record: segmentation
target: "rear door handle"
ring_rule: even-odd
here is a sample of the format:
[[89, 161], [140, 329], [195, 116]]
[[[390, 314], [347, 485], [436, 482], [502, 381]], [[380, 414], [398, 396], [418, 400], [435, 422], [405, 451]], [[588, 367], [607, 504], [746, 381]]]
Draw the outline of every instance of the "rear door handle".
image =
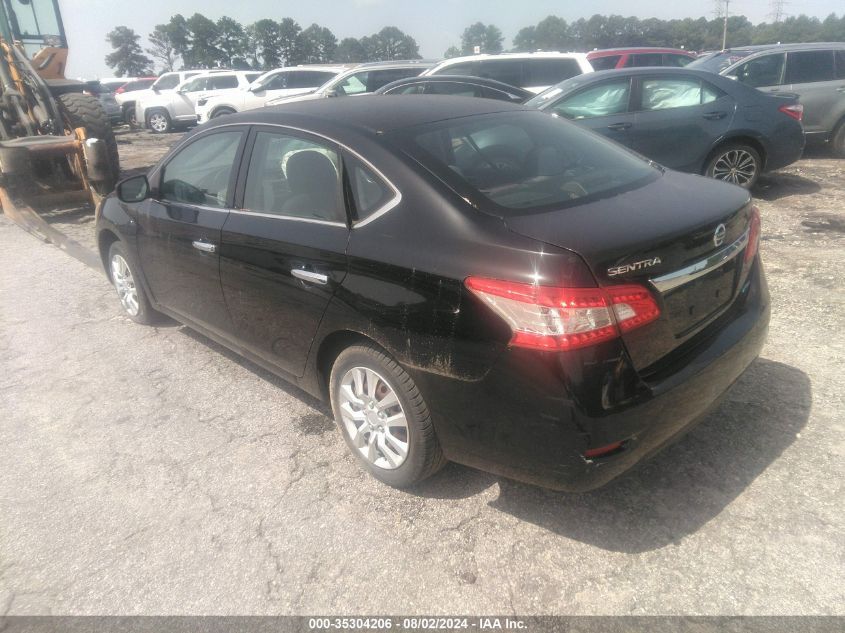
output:
[[618, 131], [625, 130], [631, 127], [633, 123], [627, 122], [619, 122], [621, 123], [616, 123], [608, 125], [607, 128], [611, 130]]
[[327, 275], [301, 269], [292, 269], [290, 274], [299, 279], [311, 283], [322, 285], [326, 285], [328, 281]]
[[217, 248], [215, 244], [198, 240], [192, 242], [192, 245], [194, 248], [203, 252], [212, 253], [216, 252]]
[[723, 111], [716, 111], [714, 112], [709, 112], [702, 115], [704, 119], [712, 120], [716, 120], [724, 118], [728, 114]]

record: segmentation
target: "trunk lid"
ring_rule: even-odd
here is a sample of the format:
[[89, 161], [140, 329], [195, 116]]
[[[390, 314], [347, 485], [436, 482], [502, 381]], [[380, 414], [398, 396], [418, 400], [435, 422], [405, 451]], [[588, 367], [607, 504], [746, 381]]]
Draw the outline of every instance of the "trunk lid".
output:
[[751, 215], [750, 195], [744, 189], [701, 177], [667, 171], [664, 175], [641, 188], [601, 200], [553, 212], [507, 216], [504, 220], [513, 232], [577, 252], [589, 266], [600, 286], [637, 283], [650, 289], [660, 304], [661, 316], [657, 321], [624, 334], [623, 339], [637, 370], [645, 370], [694, 336], [726, 310], [731, 304], [739, 291], [744, 248]]

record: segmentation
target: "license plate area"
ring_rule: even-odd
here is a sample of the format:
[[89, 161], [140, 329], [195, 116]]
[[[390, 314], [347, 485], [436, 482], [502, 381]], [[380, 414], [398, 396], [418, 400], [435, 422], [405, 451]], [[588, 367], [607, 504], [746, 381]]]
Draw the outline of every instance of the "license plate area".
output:
[[680, 338], [685, 336], [715, 316], [731, 303], [736, 290], [737, 280], [737, 266], [736, 259], [732, 259], [721, 266], [664, 294], [664, 312], [675, 336]]

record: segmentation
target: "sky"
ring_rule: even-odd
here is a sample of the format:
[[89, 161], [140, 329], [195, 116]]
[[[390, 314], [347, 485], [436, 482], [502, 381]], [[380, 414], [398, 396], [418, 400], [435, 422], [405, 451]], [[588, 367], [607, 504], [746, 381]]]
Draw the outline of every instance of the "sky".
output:
[[[668, 2], [662, 0], [499, 0], [139, 0], [127, 2], [111, 0], [59, 0], [70, 47], [67, 77], [101, 78], [111, 76], [113, 72], [105, 65], [104, 57], [111, 50], [105, 38], [107, 32], [119, 25], [129, 26], [142, 36], [142, 45], [146, 46], [146, 36], [156, 24], [168, 21], [171, 15], [181, 13], [187, 17], [198, 12], [214, 20], [226, 14], [246, 25], [262, 18], [292, 17], [304, 28], [315, 22], [332, 30], [339, 39], [369, 35], [388, 25], [396, 26], [415, 38], [424, 58], [439, 58], [449, 46], [459, 44], [461, 34], [468, 25], [480, 21], [497, 25], [505, 35], [505, 48], [510, 47], [514, 36], [522, 27], [535, 24], [548, 15], [556, 15], [570, 21], [596, 14], [634, 15], [641, 18], [655, 17], [663, 19], [713, 17], [716, 0], [701, 0], [697, 2]], [[831, 13], [843, 14], [843, 0], [794, 0], [785, 4], [786, 15], [803, 13], [822, 18]], [[771, 11], [771, 0], [730, 0], [731, 13], [743, 14], [754, 23], [766, 21]]]

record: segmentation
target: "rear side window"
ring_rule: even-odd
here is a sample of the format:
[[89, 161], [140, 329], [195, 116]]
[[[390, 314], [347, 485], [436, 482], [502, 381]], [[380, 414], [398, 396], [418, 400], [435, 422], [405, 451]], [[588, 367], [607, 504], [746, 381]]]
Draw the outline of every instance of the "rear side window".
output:
[[317, 88], [330, 81], [337, 73], [312, 71], [304, 71], [296, 75], [298, 85], [293, 86], [299, 88]]
[[630, 54], [626, 63], [626, 67], [643, 67], [662, 66], [663, 62], [663, 55], [660, 53], [647, 53], [643, 54]]
[[523, 61], [519, 60], [513, 60], [503, 59], [501, 60], [485, 60], [478, 63], [477, 75], [484, 78], [488, 78], [518, 87], [523, 87], [527, 85], [523, 70]]
[[529, 73], [526, 79], [527, 85], [536, 86], [548, 86], [553, 85], [570, 78], [581, 74], [581, 70], [577, 61], [573, 59], [530, 59], [527, 63]]
[[833, 50], [817, 51], [788, 52], [787, 57], [785, 84], [792, 84], [831, 81], [835, 78]]
[[256, 138], [248, 170], [243, 205], [246, 210], [283, 216], [325, 221], [346, 221], [340, 194], [340, 163], [338, 155], [334, 148], [317, 142], [283, 134], [259, 131]]
[[673, 54], [664, 54], [664, 66], [671, 67], [684, 67], [693, 61], [691, 58], [683, 55]]
[[765, 55], [748, 61], [736, 68], [733, 73], [737, 80], [750, 86], [755, 87], [774, 86], [781, 85], [783, 74], [785, 58], [784, 53]]
[[616, 66], [621, 58], [621, 55], [611, 55], [613, 56], [598, 57], [589, 61], [595, 71], [608, 70], [616, 68]]
[[423, 70], [423, 68], [401, 68], [399, 69], [390, 69], [370, 71], [366, 82], [367, 92], [373, 92], [388, 84], [398, 80], [418, 76]]
[[627, 112], [630, 92], [630, 80], [626, 78], [607, 82], [586, 89], [562, 100], [551, 108], [552, 112], [569, 119], [579, 119], [613, 115]]
[[364, 220], [389, 202], [395, 195], [392, 189], [370, 168], [357, 158], [348, 154], [344, 154], [344, 162], [355, 207], [355, 216], [357, 220]]
[[407, 85], [400, 86], [396, 88], [391, 89], [387, 94], [400, 94], [404, 95], [413, 94], [423, 94], [426, 88], [426, 84], [413, 84]]
[[458, 96], [476, 97], [483, 96], [479, 88], [470, 84], [455, 82], [431, 82], [425, 86], [425, 94], [434, 94]]
[[835, 55], [836, 75], [837, 79], [845, 79], [845, 50], [836, 50]]
[[238, 88], [238, 78], [234, 75], [215, 75], [208, 78], [207, 89], [212, 90], [229, 89]]
[[246, 73], [245, 76], [246, 80], [250, 83], [256, 80], [263, 73], [256, 72], [252, 72], [250, 73]]
[[475, 68], [476, 64], [472, 62], [467, 63], [460, 63], [447, 66], [434, 74], [447, 74], [452, 75], [475, 76], [477, 75], [477, 69]]
[[702, 85], [698, 79], [684, 78], [661, 78], [657, 79], [642, 79], [641, 109], [648, 111], [668, 109], [683, 107], [697, 106], [702, 103]]
[[160, 189], [162, 199], [174, 202], [220, 208], [225, 206], [236, 153], [242, 136], [242, 132], [221, 132], [206, 136], [195, 141], [177, 153], [166, 165], [163, 170]]

